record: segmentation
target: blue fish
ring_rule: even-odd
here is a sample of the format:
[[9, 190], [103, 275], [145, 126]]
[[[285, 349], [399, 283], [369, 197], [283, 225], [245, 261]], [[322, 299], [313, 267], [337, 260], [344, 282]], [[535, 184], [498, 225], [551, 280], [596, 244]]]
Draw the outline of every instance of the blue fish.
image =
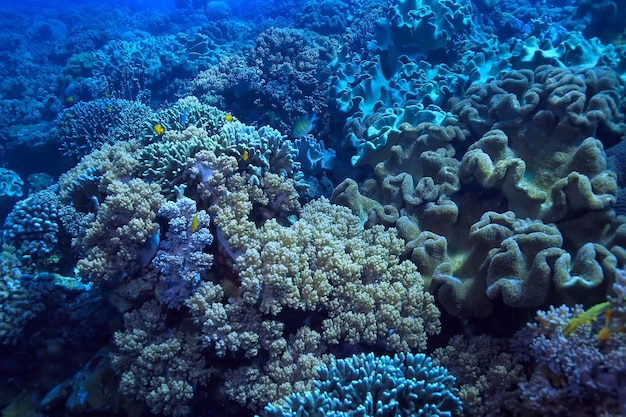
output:
[[294, 124], [292, 128], [292, 137], [297, 138], [302, 138], [309, 134], [315, 127], [315, 121], [319, 120], [315, 114], [311, 115], [306, 115], [298, 119]]
[[185, 126], [187, 121], [187, 113], [186, 108], [181, 115], [180, 120], [182, 125]]

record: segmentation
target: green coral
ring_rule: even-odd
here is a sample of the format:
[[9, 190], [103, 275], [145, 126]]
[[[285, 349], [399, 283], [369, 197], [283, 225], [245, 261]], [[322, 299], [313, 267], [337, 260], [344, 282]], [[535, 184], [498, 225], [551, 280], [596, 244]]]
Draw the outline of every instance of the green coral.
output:
[[352, 180], [346, 180], [335, 189], [331, 201], [348, 206], [368, 228], [376, 224], [396, 227], [407, 243], [405, 249], [443, 305], [452, 315], [485, 317], [491, 313], [495, 300], [501, 299], [507, 306], [524, 308], [558, 300], [571, 302], [583, 298], [601, 298], [607, 291], [616, 269], [626, 262], [624, 219], [611, 214], [617, 193], [616, 175], [608, 170], [603, 146], [626, 137], [626, 128], [619, 101], [626, 89], [623, 81], [610, 69], [577, 70], [542, 66], [534, 70], [511, 71], [486, 84], [475, 83], [441, 124], [425, 122], [417, 126], [402, 125], [398, 132], [388, 133], [393, 142], [385, 160], [376, 165], [373, 176], [360, 187]]

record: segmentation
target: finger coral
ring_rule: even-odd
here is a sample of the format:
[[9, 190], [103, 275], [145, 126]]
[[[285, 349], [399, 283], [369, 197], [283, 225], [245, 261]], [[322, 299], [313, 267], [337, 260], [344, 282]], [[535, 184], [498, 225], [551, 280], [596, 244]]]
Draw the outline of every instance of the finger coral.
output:
[[414, 348], [425, 349], [426, 334], [435, 334], [439, 328], [438, 313], [431, 296], [424, 291], [424, 282], [412, 263], [400, 259], [405, 242], [396, 236], [393, 230], [385, 230], [380, 226], [364, 231], [357, 220], [347, 209], [329, 204], [327, 200], [320, 199], [307, 205], [300, 213], [300, 219], [287, 228], [270, 219], [259, 231], [257, 240], [236, 260], [235, 267], [241, 279], [241, 294], [246, 303], [259, 306], [262, 313], [276, 315], [286, 308], [303, 311], [322, 309], [326, 318], [322, 320], [322, 337], [330, 343], [346, 340], [351, 343], [384, 344], [395, 350]]
[[293, 417], [361, 414], [385, 417], [394, 417], [421, 415], [449, 417], [461, 412], [463, 406], [457, 395], [458, 391], [454, 384], [456, 379], [440, 366], [434, 366], [431, 359], [423, 354], [400, 353], [391, 358], [387, 356], [377, 357], [370, 353], [332, 361], [328, 366], [321, 366], [319, 379], [315, 381], [313, 390], [301, 393], [295, 393], [280, 401], [267, 405], [262, 416]]
[[143, 305], [140, 309], [126, 314], [124, 318], [126, 329], [115, 333], [114, 342], [117, 349], [112, 355], [112, 366], [120, 378], [119, 390], [123, 394], [146, 402], [151, 412], [174, 416], [189, 416], [190, 409], [189, 404], [194, 396], [194, 387], [207, 381], [211, 371], [206, 367], [197, 342], [192, 335], [185, 335], [182, 331], [167, 329], [164, 323], [165, 315], [158, 304], [153, 301]]
[[[402, 257], [405, 244], [393, 229], [386, 230], [380, 226], [365, 230], [347, 208], [330, 204], [327, 199], [318, 199], [305, 206], [294, 223], [286, 226], [271, 218], [258, 228], [244, 217], [227, 220], [237, 225], [231, 227], [219, 220], [224, 224], [224, 239], [238, 249], [233, 265], [238, 286], [234, 292], [229, 279], [203, 284], [186, 302], [198, 324], [202, 326], [205, 343], [213, 347], [220, 356], [242, 356], [252, 359], [269, 355], [270, 363], [255, 362], [229, 372], [230, 378], [239, 381], [230, 392], [238, 400], [246, 398], [245, 405], [252, 406], [274, 400], [286, 394], [285, 389], [290, 386], [308, 387], [313, 376], [310, 372], [296, 373], [284, 371], [285, 367], [299, 360], [307, 363], [306, 370], [319, 365], [323, 352], [332, 346], [373, 345], [396, 351], [426, 348], [427, 336], [440, 332], [439, 312], [431, 295], [425, 291], [424, 282], [414, 264]], [[304, 336], [309, 347], [303, 350], [297, 347]], [[282, 317], [290, 317], [285, 324]], [[285, 350], [291, 353], [285, 358]]]
[[87, 229], [84, 237], [80, 241], [80, 246], [85, 255], [78, 263], [78, 271], [81, 276], [93, 281], [100, 282], [116, 279], [133, 272], [148, 263], [141, 259], [141, 255], [150, 245], [150, 241], [160, 228], [155, 221], [157, 211], [163, 203], [163, 199], [160, 194], [158, 184], [148, 184], [139, 179], [134, 179], [126, 183], [119, 181], [114, 181], [107, 187], [105, 200], [100, 204], [93, 224]]

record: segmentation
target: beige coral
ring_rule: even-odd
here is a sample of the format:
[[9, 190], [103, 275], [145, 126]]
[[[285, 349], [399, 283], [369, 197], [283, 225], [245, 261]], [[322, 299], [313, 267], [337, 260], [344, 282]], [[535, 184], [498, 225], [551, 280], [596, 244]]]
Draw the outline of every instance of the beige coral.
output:
[[96, 185], [99, 193], [104, 193], [109, 184], [113, 181], [117, 180], [126, 179], [132, 176], [137, 167], [138, 161], [134, 156], [135, 151], [140, 148], [140, 143], [136, 141], [120, 141], [113, 144], [106, 144], [100, 149], [82, 158], [80, 162], [73, 168], [59, 178], [59, 193], [62, 199], [68, 200], [72, 198], [70, 194], [76, 184], [82, 176], [88, 175], [89, 171], [95, 171], [96, 175], [102, 175], [102, 180]]
[[[258, 409], [268, 402], [273, 401], [292, 392], [309, 389], [317, 375], [317, 368], [332, 356], [324, 353], [324, 346], [319, 333], [304, 325], [300, 327], [291, 335], [285, 336], [286, 330], [283, 322], [270, 318], [265, 318], [255, 306], [246, 303], [242, 298], [232, 299], [225, 303], [223, 286], [205, 281], [186, 302], [192, 312], [194, 319], [202, 328], [201, 334], [206, 344], [214, 348], [219, 358], [237, 355], [253, 362], [238, 361], [239, 366], [226, 370], [223, 392], [229, 398], [247, 407]], [[263, 357], [268, 360], [259, 361]]]
[[280, 339], [275, 342], [276, 346], [269, 359], [260, 367], [254, 367], [246, 366], [227, 372], [224, 391], [227, 396], [234, 399], [242, 405], [246, 405], [254, 409], [260, 409], [268, 403], [289, 395], [294, 392], [303, 392], [311, 389], [314, 380], [318, 378], [318, 367], [329, 363], [333, 355], [323, 353], [323, 345], [319, 334], [307, 327], [302, 327], [288, 339]]
[[585, 138], [578, 146], [563, 145], [561, 149], [554, 145], [547, 149], [537, 141], [536, 151], [532, 156], [528, 137], [521, 139], [523, 145], [512, 143], [506, 133], [497, 129], [489, 131], [468, 149], [461, 162], [461, 177], [467, 181], [474, 179], [484, 188], [497, 188], [506, 196], [509, 208], [520, 216], [553, 221], [561, 220], [569, 216], [577, 215], [587, 210], [600, 210], [611, 206], [616, 202], [617, 186], [615, 174], [607, 170], [602, 143], [595, 138]]
[[508, 352], [507, 342], [483, 335], [475, 337], [470, 340], [465, 340], [460, 336], [453, 336], [445, 347], [436, 348], [432, 356], [434, 364], [446, 367], [456, 378], [459, 389], [459, 396], [463, 402], [464, 414], [471, 417], [503, 415], [514, 416], [521, 416], [523, 407], [520, 403], [520, 390], [518, 384], [526, 380], [523, 367], [518, 363], [513, 355]]
[[[378, 226], [365, 230], [357, 217], [344, 207], [331, 204], [323, 198], [311, 202], [301, 209], [297, 221], [284, 226], [272, 218], [258, 227], [251, 221], [234, 216], [227, 221], [247, 224], [252, 232], [245, 239], [238, 236], [237, 228], [229, 229], [222, 217], [222, 226], [234, 235], [224, 234], [224, 238], [230, 243], [234, 237], [239, 252], [233, 265], [239, 282], [234, 292], [226, 279], [202, 283], [195, 294], [186, 301], [197, 324], [201, 326], [204, 339], [220, 357], [236, 356], [251, 360], [227, 372], [226, 395], [248, 406], [258, 406], [277, 399], [295, 390], [308, 389], [316, 375], [315, 368], [325, 360], [324, 351], [331, 345], [349, 346], [358, 344], [383, 346], [392, 350], [425, 349], [428, 336], [440, 332], [439, 312], [432, 296], [424, 289], [424, 282], [413, 263], [403, 258], [405, 243], [394, 230]], [[267, 356], [267, 362], [258, 360]]]
[[321, 307], [329, 315], [322, 323], [324, 339], [334, 344], [344, 339], [351, 343], [385, 343], [395, 350], [425, 347], [426, 334], [433, 334], [439, 331], [438, 313], [431, 296], [424, 291], [424, 282], [412, 263], [400, 260], [406, 242], [396, 236], [395, 229], [385, 230], [380, 226], [363, 231], [358, 218], [342, 207], [332, 205], [324, 198], [308, 204], [300, 213], [300, 219], [290, 227], [282, 226], [270, 219], [258, 232], [260, 244], [248, 249], [236, 262], [235, 266], [241, 278], [241, 294], [248, 304], [258, 304], [263, 313], [277, 315], [285, 308], [312, 312]]
[[173, 416], [186, 416], [190, 413], [189, 403], [193, 398], [196, 384], [206, 384], [212, 372], [206, 365], [200, 351], [201, 347], [196, 337], [191, 334], [185, 334], [181, 329], [167, 329], [165, 325], [165, 315], [158, 303], [152, 301], [145, 304], [139, 309], [124, 315], [126, 330], [115, 332], [114, 342], [117, 349], [112, 355], [112, 366], [120, 378], [119, 387], [121, 393], [146, 402], [151, 412]]
[[139, 179], [134, 179], [128, 182], [112, 181], [106, 189], [106, 196], [100, 205], [94, 221], [87, 229], [85, 236], [79, 239], [79, 246], [86, 255], [76, 264], [80, 275], [93, 281], [99, 282], [121, 277], [134, 272], [145, 264], [145, 260], [141, 259], [143, 252], [149, 251], [151, 238], [158, 232], [159, 227], [155, 220], [157, 211], [164, 201], [157, 184], [148, 184]]
[[188, 173], [197, 185], [195, 191], [201, 201], [215, 217], [215, 222], [218, 227], [218, 238], [232, 258], [246, 247], [254, 244], [257, 231], [255, 223], [274, 217], [284, 218], [300, 209], [298, 194], [292, 179], [270, 172], [265, 172], [258, 176], [241, 171], [236, 157], [223, 154], [218, 155], [208, 150], [202, 150], [188, 160]]

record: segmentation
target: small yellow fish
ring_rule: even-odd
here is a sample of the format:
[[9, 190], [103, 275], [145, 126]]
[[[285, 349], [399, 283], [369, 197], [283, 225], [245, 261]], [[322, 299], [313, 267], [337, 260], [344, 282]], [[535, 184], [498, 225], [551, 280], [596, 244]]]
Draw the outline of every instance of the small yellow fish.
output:
[[163, 126], [160, 124], [155, 124], [153, 127], [154, 132], [158, 135], [162, 135], [163, 134], [165, 130]]
[[72, 96], [68, 96], [66, 99], [67, 102], [70, 103], [74, 102], [74, 97]]
[[563, 329], [562, 332], [564, 336], [568, 337], [576, 331], [579, 327], [590, 324], [594, 322], [598, 319], [599, 315], [605, 312], [610, 306], [610, 302], [606, 301], [595, 305], [589, 308], [583, 312], [569, 320], [569, 321]]
[[231, 122], [233, 121], [233, 117], [231, 113], [227, 113], [224, 117], [225, 121], [227, 122]]
[[198, 229], [199, 225], [199, 212], [196, 212], [192, 219], [190, 227], [192, 231], [193, 232], [194, 232]]
[[111, 113], [112, 111], [113, 113], [113, 109], [110, 105], [108, 108], [107, 106], [107, 112]]
[[244, 150], [243, 154], [242, 155], [242, 159], [245, 163], [249, 158], [249, 154], [247, 150]]

